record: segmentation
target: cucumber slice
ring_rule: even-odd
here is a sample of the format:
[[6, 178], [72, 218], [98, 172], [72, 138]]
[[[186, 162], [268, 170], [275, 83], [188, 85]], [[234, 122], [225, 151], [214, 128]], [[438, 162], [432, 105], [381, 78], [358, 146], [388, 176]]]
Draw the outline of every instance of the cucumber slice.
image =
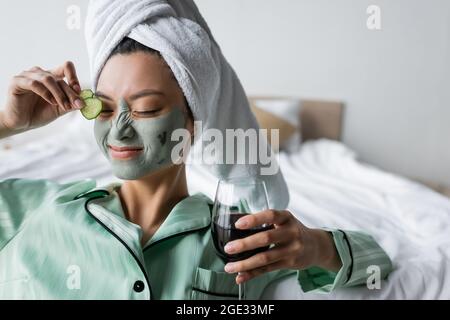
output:
[[94, 92], [93, 94], [92, 90], [88, 89], [89, 90], [85, 90], [81, 91], [80, 95], [81, 99], [85, 100], [86, 99], [95, 97], [94, 96]]
[[93, 120], [99, 116], [102, 110], [102, 101], [96, 98], [88, 98], [83, 100], [86, 106], [84, 108], [80, 110], [84, 117], [89, 120]]

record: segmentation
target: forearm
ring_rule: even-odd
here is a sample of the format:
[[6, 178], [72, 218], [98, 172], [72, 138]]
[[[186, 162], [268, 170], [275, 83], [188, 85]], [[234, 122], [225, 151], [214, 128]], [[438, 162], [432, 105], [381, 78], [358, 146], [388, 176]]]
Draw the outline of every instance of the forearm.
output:
[[17, 134], [27, 131], [25, 130], [15, 130], [10, 128], [4, 124], [4, 112], [2, 111], [0, 111], [0, 139], [3, 139]]
[[334, 272], [338, 272], [342, 266], [342, 262], [339, 255], [334, 242], [333, 235], [329, 232], [319, 229], [312, 229], [311, 232], [315, 240], [314, 241], [316, 244], [316, 261], [317, 261], [315, 265], [323, 269]]
[[[336, 252], [342, 264], [341, 268], [337, 271], [333, 267], [333, 262], [325, 263], [326, 259], [322, 258], [324, 262], [315, 264], [316, 266], [304, 270], [298, 271], [298, 279], [304, 292], [312, 291], [325, 292], [329, 292], [341, 287], [347, 287], [366, 284], [375, 267], [380, 273], [378, 278], [385, 279], [392, 269], [392, 263], [389, 257], [386, 253], [370, 235], [359, 232], [335, 230], [325, 231], [332, 236]], [[329, 250], [330, 246], [324, 246], [322, 250]], [[329, 261], [334, 261], [331, 257]]]

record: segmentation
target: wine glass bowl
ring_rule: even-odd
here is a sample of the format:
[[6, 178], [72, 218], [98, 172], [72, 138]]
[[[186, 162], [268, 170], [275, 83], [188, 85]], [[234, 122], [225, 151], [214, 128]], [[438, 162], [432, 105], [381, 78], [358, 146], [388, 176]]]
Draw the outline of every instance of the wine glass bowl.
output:
[[[218, 256], [224, 263], [240, 261], [247, 259], [256, 254], [268, 250], [270, 246], [256, 248], [251, 250], [233, 254], [229, 254], [225, 251], [225, 247], [229, 242], [249, 237], [257, 233], [267, 231], [273, 228], [273, 225], [262, 225], [247, 229], [239, 229], [234, 225], [239, 219], [245, 216], [258, 213], [269, 209], [267, 190], [264, 181], [256, 178], [239, 178], [239, 179], [220, 180], [217, 187], [212, 213], [211, 232], [213, 242]], [[241, 299], [241, 285], [239, 285], [239, 299]]]
[[217, 214], [212, 223], [212, 230], [213, 240], [217, 255], [221, 258], [224, 263], [233, 262], [247, 259], [254, 255], [267, 250], [269, 246], [255, 249], [234, 254], [229, 254], [225, 252], [225, 248], [226, 244], [232, 241], [245, 238], [260, 232], [267, 231], [273, 228], [272, 224], [243, 230], [235, 227], [235, 223], [241, 218], [250, 214], [248, 213], [243, 213], [238, 210], [229, 210], [233, 213]]

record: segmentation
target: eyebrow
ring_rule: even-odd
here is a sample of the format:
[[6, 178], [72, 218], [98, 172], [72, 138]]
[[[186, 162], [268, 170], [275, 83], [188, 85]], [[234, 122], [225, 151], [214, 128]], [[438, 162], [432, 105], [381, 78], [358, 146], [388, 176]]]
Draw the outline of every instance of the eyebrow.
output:
[[[129, 97], [130, 100], [133, 101], [143, 97], [154, 95], [159, 95], [164, 96], [164, 94], [163, 92], [151, 89], [145, 89], [134, 94]], [[105, 94], [99, 91], [97, 91], [96, 94], [96, 96], [107, 100], [113, 101], [113, 99]]]

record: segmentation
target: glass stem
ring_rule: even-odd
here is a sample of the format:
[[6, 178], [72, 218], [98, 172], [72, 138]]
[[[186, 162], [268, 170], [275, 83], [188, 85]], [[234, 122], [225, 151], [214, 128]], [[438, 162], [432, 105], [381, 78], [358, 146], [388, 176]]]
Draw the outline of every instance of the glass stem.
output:
[[[240, 300], [244, 300], [245, 298], [245, 283], [241, 283], [237, 286], [239, 287], [238, 299]], [[238, 275], [240, 274], [239, 272]]]
[[239, 300], [242, 300], [242, 285], [240, 284], [238, 285], [239, 289]]

